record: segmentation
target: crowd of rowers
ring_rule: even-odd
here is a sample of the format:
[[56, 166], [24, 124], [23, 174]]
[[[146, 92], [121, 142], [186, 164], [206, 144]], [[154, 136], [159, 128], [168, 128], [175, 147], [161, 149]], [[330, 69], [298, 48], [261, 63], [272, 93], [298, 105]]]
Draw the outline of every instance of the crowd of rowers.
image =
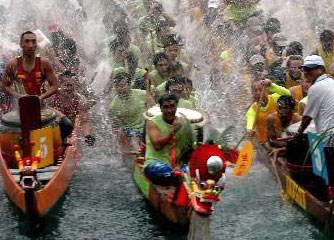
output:
[[[108, 109], [113, 130], [130, 139], [146, 140], [146, 164], [149, 174], [153, 175], [159, 170], [170, 172], [169, 166], [180, 166], [181, 161], [193, 146], [193, 139], [189, 122], [181, 117], [176, 117], [176, 107], [196, 109], [196, 97], [190, 77], [195, 65], [183, 46], [184, 42], [181, 36], [176, 30], [176, 21], [165, 12], [162, 3], [152, 0], [137, 1], [134, 9], [127, 11], [117, 7], [103, 17], [103, 23], [109, 36], [106, 41], [112, 74], [104, 92], [110, 101]], [[208, 65], [215, 71], [231, 74], [230, 68], [240, 48], [239, 42], [234, 39], [246, 35], [242, 62], [250, 76], [250, 83], [255, 102], [247, 112], [247, 129], [252, 136], [255, 132], [260, 143], [268, 141], [274, 146], [281, 145], [279, 140], [284, 129], [293, 122], [300, 120], [300, 116], [304, 114], [301, 133], [312, 119], [314, 119], [319, 132], [330, 125], [329, 109], [321, 105], [330, 100], [326, 94], [317, 92], [312, 95], [310, 86], [316, 82], [329, 79], [324, 73], [330, 73], [334, 63], [333, 32], [326, 30], [321, 34], [320, 43], [316, 50], [317, 56], [312, 56], [303, 60], [303, 45], [297, 41], [289, 43], [280, 30], [280, 23], [278, 19], [272, 18], [266, 19], [259, 8], [258, 1], [249, 1], [241, 2], [227, 1], [222, 16], [218, 4], [210, 1], [203, 7], [202, 2], [188, 1], [192, 9], [190, 18], [199, 24], [205, 26], [210, 40]], [[18, 98], [24, 94], [39, 95], [41, 100], [63, 113], [63, 138], [68, 136], [78, 114], [87, 112], [97, 98], [88, 91], [85, 69], [80, 60], [76, 41], [65, 33], [57, 26], [49, 26], [52, 46], [40, 52], [49, 58], [37, 57], [37, 35], [29, 30], [21, 35], [20, 44], [22, 51], [22, 56], [9, 61], [3, 74], [1, 83], [3, 91], [11, 97]], [[162, 114], [145, 122], [143, 113], [159, 102]], [[2, 97], [3, 113], [11, 108], [6, 97]], [[131, 13], [131, 21], [138, 23], [134, 30], [129, 17]], [[87, 139], [92, 141], [93, 137], [87, 133]], [[325, 100], [319, 104], [319, 95]], [[327, 92], [334, 88], [323, 87]], [[117, 12], [117, 18], [112, 12]]]

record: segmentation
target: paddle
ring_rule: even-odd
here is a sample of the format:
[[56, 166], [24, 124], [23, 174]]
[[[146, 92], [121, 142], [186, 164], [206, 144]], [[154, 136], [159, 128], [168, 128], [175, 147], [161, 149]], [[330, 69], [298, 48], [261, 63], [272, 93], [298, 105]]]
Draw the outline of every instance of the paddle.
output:
[[[254, 147], [252, 141], [252, 139], [248, 139], [244, 144], [241, 149], [237, 160], [236, 166], [232, 174], [234, 176], [239, 176], [237, 177], [245, 176], [249, 171], [253, 161], [254, 155]], [[255, 118], [255, 120], [253, 124], [252, 131], [254, 130], [256, 123], [256, 119], [259, 113], [261, 107], [260, 103], [263, 97], [264, 92], [266, 88], [263, 87], [260, 94], [260, 97], [257, 103], [258, 107], [256, 111]], [[246, 132], [241, 139], [236, 147], [236, 150], [246, 136], [247, 134]]]
[[243, 146], [240, 151], [239, 154], [236, 164], [236, 165], [233, 171], [233, 176], [239, 176], [237, 177], [245, 176], [248, 172], [249, 171], [253, 161], [254, 153], [254, 147], [251, 141], [249, 139]]
[[274, 174], [279, 185], [279, 187], [281, 191], [281, 196], [283, 200], [287, 201], [289, 200], [289, 196], [286, 194], [284, 189], [283, 184], [279, 176], [276, 164], [276, 160], [277, 162], [279, 152], [285, 149], [286, 148], [277, 148], [279, 149], [274, 149], [269, 155], [270, 160], [273, 168]]

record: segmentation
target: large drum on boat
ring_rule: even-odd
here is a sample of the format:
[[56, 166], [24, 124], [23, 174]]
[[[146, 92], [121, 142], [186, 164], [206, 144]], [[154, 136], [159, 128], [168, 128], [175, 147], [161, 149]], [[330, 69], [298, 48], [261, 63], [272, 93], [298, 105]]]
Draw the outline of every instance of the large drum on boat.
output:
[[[177, 110], [176, 115], [179, 117], [183, 117], [189, 120], [191, 124], [193, 130], [194, 140], [195, 138], [197, 142], [202, 142], [203, 140], [203, 128], [207, 121], [207, 117], [203, 114], [198, 111], [184, 108], [177, 108]], [[146, 119], [149, 119], [155, 116], [161, 115], [162, 114], [159, 106], [155, 106], [151, 108], [144, 114], [144, 115]]]
[[[21, 136], [21, 126], [19, 114], [16, 110], [3, 115], [1, 119], [0, 126], [0, 144], [2, 157], [5, 159], [9, 167], [15, 168], [17, 164], [14, 155], [14, 146], [19, 144]], [[42, 128], [50, 127], [52, 129], [53, 143], [53, 149], [57, 150], [62, 143], [60, 131], [58, 122], [57, 115], [53, 110], [49, 109], [43, 109], [41, 112]], [[54, 159], [58, 159], [58, 155], [57, 151], [54, 151]]]
[[[309, 144], [308, 139], [306, 133], [298, 139], [293, 139], [288, 141], [286, 149], [287, 165], [289, 172], [291, 176], [298, 180], [309, 179], [313, 177], [312, 165], [312, 161], [310, 156], [307, 157], [307, 153], [309, 149]], [[287, 135], [292, 136], [296, 135], [300, 126], [301, 122], [296, 123], [291, 125], [287, 128], [286, 133]], [[315, 126], [313, 121], [304, 132], [315, 132]]]

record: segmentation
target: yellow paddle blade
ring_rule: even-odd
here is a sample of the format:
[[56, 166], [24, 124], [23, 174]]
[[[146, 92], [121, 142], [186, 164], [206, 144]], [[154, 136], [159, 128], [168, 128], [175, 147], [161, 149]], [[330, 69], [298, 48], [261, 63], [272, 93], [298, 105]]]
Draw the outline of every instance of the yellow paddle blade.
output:
[[240, 177], [246, 175], [250, 169], [251, 166], [253, 161], [254, 149], [253, 145], [251, 141], [247, 141], [243, 146], [239, 154], [236, 165], [233, 172], [233, 176], [237, 176]]

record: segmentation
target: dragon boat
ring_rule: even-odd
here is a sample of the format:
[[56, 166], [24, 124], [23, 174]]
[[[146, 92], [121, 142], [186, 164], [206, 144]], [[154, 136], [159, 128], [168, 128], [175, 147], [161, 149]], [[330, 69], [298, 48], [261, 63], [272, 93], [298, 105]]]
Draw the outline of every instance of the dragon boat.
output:
[[[288, 148], [274, 149], [269, 149], [263, 145], [257, 144], [257, 159], [265, 165], [274, 175], [281, 189], [284, 198], [289, 200], [318, 221], [325, 226], [327, 230], [334, 231], [334, 206], [330, 196], [328, 193], [328, 186], [323, 179], [314, 173], [313, 167], [314, 162], [311, 157], [306, 155], [309, 147], [308, 144], [304, 145], [301, 150], [300, 144], [292, 144]], [[299, 124], [298, 123], [291, 126], [288, 130], [287, 134], [292, 134], [297, 131]], [[317, 161], [317, 167], [321, 167], [321, 162]], [[312, 132], [314, 128], [310, 127], [307, 131]]]
[[[220, 146], [214, 143], [201, 143], [203, 138], [203, 128], [207, 121], [200, 112], [188, 109], [178, 108], [176, 115], [180, 117], [186, 117], [191, 123], [193, 130], [193, 134], [198, 141], [195, 148], [190, 157], [186, 171], [174, 170], [173, 174], [178, 177], [179, 181], [175, 186], [163, 186], [154, 184], [144, 175], [144, 164], [145, 160], [144, 156], [145, 148], [141, 150], [142, 155], [135, 158], [133, 174], [134, 180], [140, 191], [147, 201], [166, 219], [170, 222], [182, 226], [189, 226], [190, 220], [193, 212], [205, 217], [209, 217], [214, 212], [214, 204], [220, 201], [220, 195], [224, 188], [226, 163], [229, 161], [235, 161], [238, 153], [228, 149], [222, 150]], [[148, 119], [161, 113], [159, 107], [153, 107], [146, 112], [144, 116]]]
[[53, 207], [66, 190], [79, 160], [80, 156], [77, 150], [77, 145], [78, 123], [76, 126], [69, 141], [65, 146], [62, 142], [57, 114], [51, 109], [46, 108], [41, 110], [39, 98], [36, 96], [26, 96], [19, 99], [19, 111], [10, 112], [2, 116], [0, 126], [0, 145], [1, 149], [0, 160], [0, 171], [3, 178], [3, 183], [5, 191], [11, 201], [26, 215], [34, 219], [42, 218]]

